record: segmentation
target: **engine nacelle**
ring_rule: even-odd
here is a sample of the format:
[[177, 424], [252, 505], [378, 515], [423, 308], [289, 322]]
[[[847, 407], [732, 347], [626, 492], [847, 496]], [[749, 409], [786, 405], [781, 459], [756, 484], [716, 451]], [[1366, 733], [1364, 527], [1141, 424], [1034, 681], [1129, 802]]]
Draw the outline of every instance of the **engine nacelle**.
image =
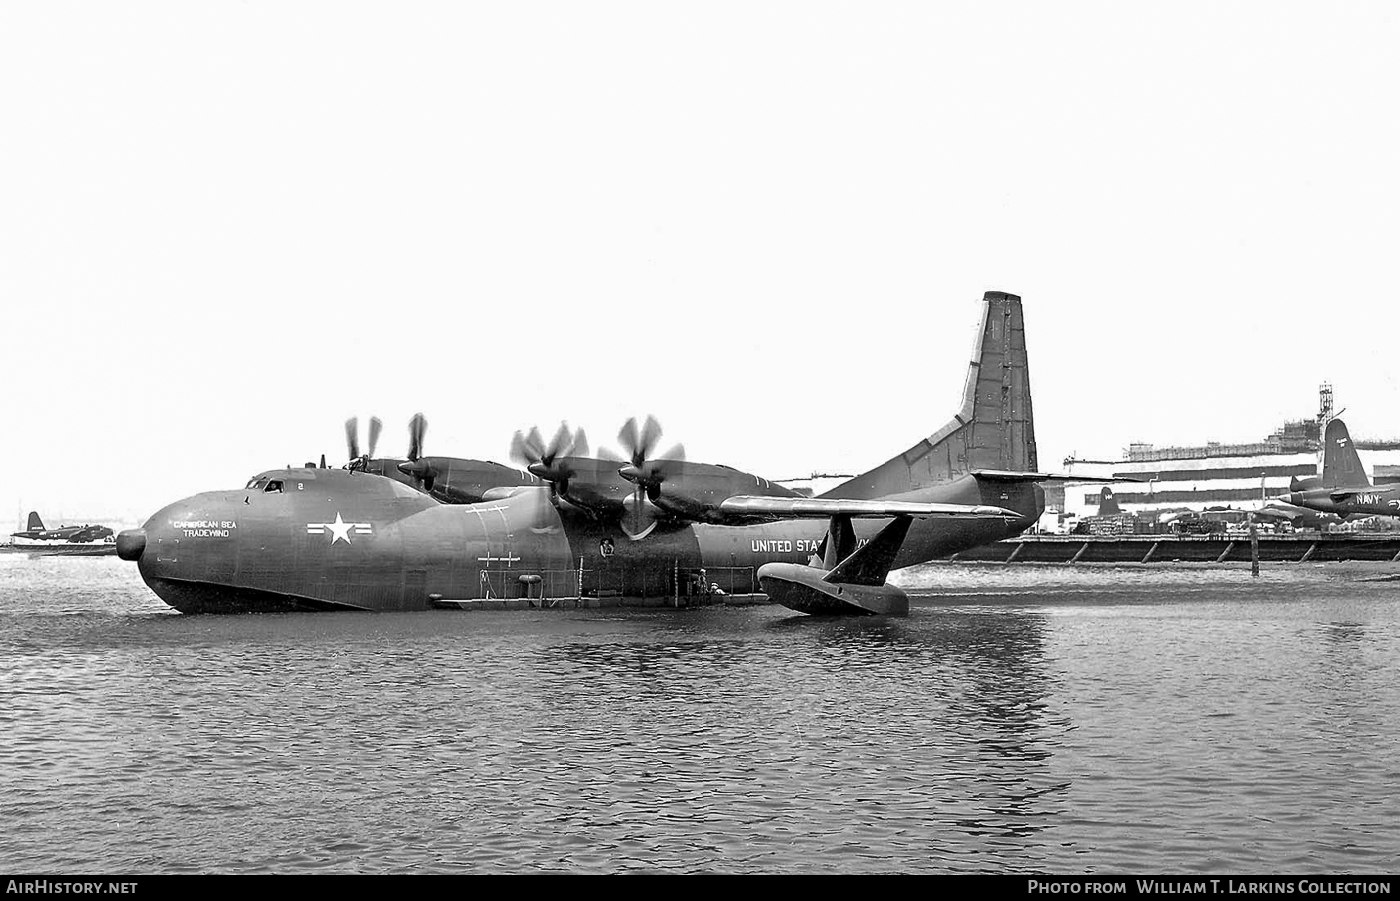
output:
[[721, 518], [716, 504], [706, 502], [703, 498], [668, 490], [664, 483], [652, 498], [649, 494], [650, 501], [664, 514], [674, 518], [698, 522], [717, 522]]

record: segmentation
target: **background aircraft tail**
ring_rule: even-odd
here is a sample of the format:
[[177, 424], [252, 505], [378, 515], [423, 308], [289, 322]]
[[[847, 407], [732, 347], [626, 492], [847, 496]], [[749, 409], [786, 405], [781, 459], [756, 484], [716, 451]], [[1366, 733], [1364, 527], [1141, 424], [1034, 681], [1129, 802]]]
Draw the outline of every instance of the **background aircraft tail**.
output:
[[37, 511], [31, 511], [28, 516], [27, 531], [43, 531], [45, 527]]
[[[991, 290], [983, 295], [984, 308], [978, 338], [970, 363], [960, 411], [940, 429], [901, 454], [825, 493], [825, 497], [863, 499], [899, 494], [954, 480], [978, 470], [1012, 473], [1038, 471], [1021, 297]], [[1025, 485], [1022, 493], [1030, 493], [1033, 486]]]
[[1327, 424], [1324, 441], [1322, 478], [1324, 485], [1330, 488], [1351, 487], [1369, 487], [1371, 483], [1363, 468], [1354, 444], [1343, 421], [1339, 419], [1331, 419]]

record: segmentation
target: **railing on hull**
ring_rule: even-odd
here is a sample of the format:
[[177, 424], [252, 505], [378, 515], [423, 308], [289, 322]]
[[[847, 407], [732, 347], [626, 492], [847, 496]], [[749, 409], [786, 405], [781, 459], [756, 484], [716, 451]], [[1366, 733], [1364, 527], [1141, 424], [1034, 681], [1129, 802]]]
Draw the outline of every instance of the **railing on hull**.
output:
[[479, 596], [484, 599], [527, 599], [548, 602], [563, 599], [621, 597], [651, 599], [671, 599], [678, 604], [699, 598], [711, 599], [732, 595], [757, 594], [759, 589], [755, 566], [685, 568], [674, 565], [665, 573], [652, 568], [638, 569], [606, 566], [591, 568], [580, 567], [564, 570], [501, 570], [481, 571]]

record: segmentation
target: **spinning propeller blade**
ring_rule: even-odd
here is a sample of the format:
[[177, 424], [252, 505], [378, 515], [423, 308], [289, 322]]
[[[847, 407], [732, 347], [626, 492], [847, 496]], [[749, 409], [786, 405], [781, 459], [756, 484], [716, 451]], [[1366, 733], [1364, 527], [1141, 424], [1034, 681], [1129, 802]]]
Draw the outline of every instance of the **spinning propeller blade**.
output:
[[358, 442], [358, 421], [357, 417], [351, 417], [345, 421], [345, 429], [348, 458], [352, 463], [360, 457]]
[[371, 458], [374, 456], [377, 443], [382, 427], [382, 421], [377, 417], [371, 417], [369, 427], [369, 440], [367, 453], [366, 455]]
[[415, 414], [410, 421], [410, 440], [408, 454], [408, 461], [417, 461], [422, 454], [423, 440], [427, 425], [425, 418], [421, 412]]

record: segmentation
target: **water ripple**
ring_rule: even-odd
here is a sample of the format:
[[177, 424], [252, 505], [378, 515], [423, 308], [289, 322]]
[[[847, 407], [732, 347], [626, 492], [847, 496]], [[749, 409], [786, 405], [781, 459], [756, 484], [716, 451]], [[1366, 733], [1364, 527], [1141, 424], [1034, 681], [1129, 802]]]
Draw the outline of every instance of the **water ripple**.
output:
[[12, 869], [54, 872], [833, 872], [1393, 872], [1400, 846], [1400, 725], [1400, 620], [1393, 587], [1363, 567], [1273, 567], [1257, 580], [1230, 568], [930, 566], [898, 574], [915, 599], [908, 619], [823, 621], [777, 608], [199, 617], [169, 614], [125, 564], [110, 559], [0, 558], [0, 851]]

